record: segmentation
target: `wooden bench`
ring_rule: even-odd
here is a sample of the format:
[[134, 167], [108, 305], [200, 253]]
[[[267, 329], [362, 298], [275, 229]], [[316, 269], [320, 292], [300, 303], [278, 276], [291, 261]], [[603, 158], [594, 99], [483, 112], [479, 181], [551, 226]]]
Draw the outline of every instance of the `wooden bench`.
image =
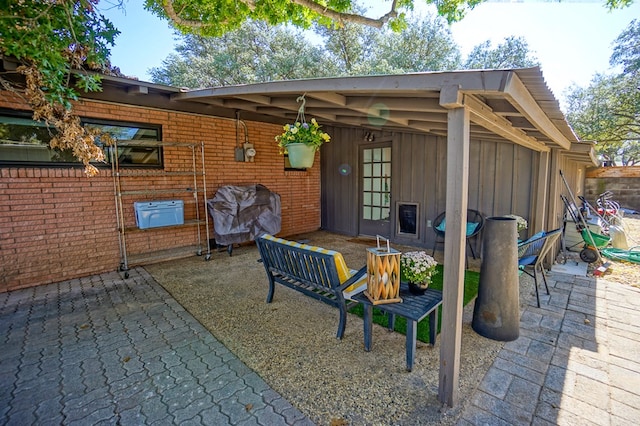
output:
[[357, 271], [348, 269], [342, 255], [338, 252], [287, 240], [265, 234], [255, 239], [269, 280], [269, 289], [266, 302], [271, 304], [274, 294], [276, 282], [316, 299], [338, 308], [340, 313], [340, 319], [337, 334], [338, 339], [342, 338], [346, 325], [348, 308], [357, 303], [351, 300], [351, 296], [366, 289], [366, 265]]

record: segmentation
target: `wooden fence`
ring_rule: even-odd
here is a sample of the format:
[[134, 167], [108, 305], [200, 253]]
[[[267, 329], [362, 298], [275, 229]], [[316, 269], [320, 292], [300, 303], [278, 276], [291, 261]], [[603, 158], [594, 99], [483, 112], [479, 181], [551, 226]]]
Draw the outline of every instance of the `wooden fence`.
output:
[[622, 167], [606, 167], [592, 168], [587, 170], [585, 182], [585, 198], [591, 203], [595, 205], [596, 200], [600, 194], [606, 191], [610, 191], [613, 195], [613, 200], [617, 201], [622, 207], [638, 211], [640, 211], [640, 166], [624, 166]]

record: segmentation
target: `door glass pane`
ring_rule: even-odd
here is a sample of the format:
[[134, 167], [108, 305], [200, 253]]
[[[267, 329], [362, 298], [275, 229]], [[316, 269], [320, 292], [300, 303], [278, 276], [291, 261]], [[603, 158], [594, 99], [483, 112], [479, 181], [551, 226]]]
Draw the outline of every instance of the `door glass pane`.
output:
[[391, 147], [386, 147], [382, 148], [363, 149], [362, 178], [362, 208], [363, 220], [380, 221], [388, 221], [390, 217], [391, 193]]
[[366, 191], [371, 191], [372, 187], [372, 179], [370, 178], [364, 178], [363, 181], [363, 190]]
[[390, 162], [391, 160], [391, 147], [387, 147], [382, 149], [383, 152], [382, 159], [383, 162]]
[[371, 220], [380, 220], [381, 218], [380, 212], [380, 208], [374, 207], [372, 210]]
[[373, 185], [372, 190], [375, 191], [380, 191], [381, 189], [381, 180], [380, 178], [376, 178], [371, 180]]
[[363, 219], [370, 220], [372, 219], [371, 207], [365, 206], [364, 205], [363, 212]]
[[391, 175], [391, 163], [383, 163], [382, 166], [382, 175], [386, 177], [390, 177]]

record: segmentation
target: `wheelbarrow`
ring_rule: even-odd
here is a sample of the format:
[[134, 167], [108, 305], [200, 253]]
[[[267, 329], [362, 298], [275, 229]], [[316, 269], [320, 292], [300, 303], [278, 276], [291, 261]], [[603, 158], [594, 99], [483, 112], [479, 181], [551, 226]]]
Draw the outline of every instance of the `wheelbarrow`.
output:
[[608, 246], [611, 241], [610, 237], [592, 231], [587, 228], [583, 228], [580, 233], [585, 244], [584, 248], [580, 251], [580, 259], [585, 262], [590, 263], [596, 262], [599, 258], [599, 250]]

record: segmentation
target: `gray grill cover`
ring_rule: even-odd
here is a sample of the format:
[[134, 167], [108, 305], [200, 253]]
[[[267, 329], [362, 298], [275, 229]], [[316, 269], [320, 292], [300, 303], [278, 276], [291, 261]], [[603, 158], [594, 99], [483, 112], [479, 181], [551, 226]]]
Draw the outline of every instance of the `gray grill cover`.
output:
[[208, 211], [213, 219], [214, 227], [214, 237], [217, 243], [223, 245], [229, 245], [253, 240], [264, 233], [268, 233], [274, 235], [281, 231], [281, 209], [280, 196], [272, 192], [263, 185], [257, 184], [246, 186], [224, 186], [219, 188], [213, 198], [207, 201]]

